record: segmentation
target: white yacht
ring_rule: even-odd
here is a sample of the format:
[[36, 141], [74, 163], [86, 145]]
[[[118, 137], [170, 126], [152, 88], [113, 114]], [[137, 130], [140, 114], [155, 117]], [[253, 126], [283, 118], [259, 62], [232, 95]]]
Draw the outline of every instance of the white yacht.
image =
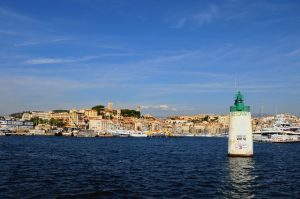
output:
[[263, 142], [275, 142], [279, 143], [290, 142], [300, 142], [300, 133], [298, 132], [286, 131], [276, 130], [270, 131], [272, 130], [261, 130], [263, 131], [259, 131], [253, 132], [253, 139], [254, 141]]
[[253, 132], [253, 139], [254, 141], [265, 142], [287, 143], [288, 142], [300, 142], [300, 127], [294, 126], [292, 126], [281, 117], [279, 117], [275, 119], [277, 120], [269, 127], [261, 129], [263, 130]]

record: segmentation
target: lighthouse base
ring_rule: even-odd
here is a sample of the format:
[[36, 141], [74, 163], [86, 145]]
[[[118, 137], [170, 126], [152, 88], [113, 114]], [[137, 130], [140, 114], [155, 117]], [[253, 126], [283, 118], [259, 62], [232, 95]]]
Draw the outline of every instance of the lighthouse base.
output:
[[253, 154], [228, 154], [228, 157], [253, 157]]

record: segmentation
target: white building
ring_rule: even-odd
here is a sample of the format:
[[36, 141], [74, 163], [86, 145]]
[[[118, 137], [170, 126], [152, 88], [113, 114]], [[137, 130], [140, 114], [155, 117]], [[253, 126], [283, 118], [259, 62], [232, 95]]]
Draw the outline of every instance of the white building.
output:
[[19, 121], [5, 120], [1, 120], [0, 123], [0, 130], [11, 130], [28, 129], [33, 129], [33, 122], [25, 121]]
[[228, 126], [230, 121], [230, 119], [229, 115], [222, 115], [218, 117], [218, 122], [223, 125]]
[[114, 126], [112, 121], [111, 120], [99, 119], [91, 119], [89, 122], [89, 128], [90, 130], [99, 131], [108, 131], [114, 129]]
[[51, 113], [53, 112], [32, 112], [32, 116], [30, 117], [35, 118], [39, 118], [45, 120], [50, 120], [51, 118]]
[[29, 113], [23, 113], [22, 118], [23, 121], [30, 120], [32, 117], [33, 116]]

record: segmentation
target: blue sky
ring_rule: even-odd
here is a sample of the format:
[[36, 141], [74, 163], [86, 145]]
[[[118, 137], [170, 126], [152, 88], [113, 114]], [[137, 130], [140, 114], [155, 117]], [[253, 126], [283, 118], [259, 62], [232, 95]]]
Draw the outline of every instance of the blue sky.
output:
[[233, 103], [235, 79], [239, 88], [246, 97], [246, 103], [252, 106], [252, 113], [259, 113], [263, 105], [265, 113], [286, 112], [300, 115], [300, 1], [255, 1], [233, 0], [229, 1], [163, 0], [144, 1], [138, 0], [33, 0], [20, 1], [10, 0], [0, 0], [0, 115], [27, 110], [47, 110], [67, 108], [86, 108], [112, 101], [115, 107], [133, 108], [140, 104], [143, 113], [150, 113], [158, 116], [205, 113], [228, 113], [229, 106]]

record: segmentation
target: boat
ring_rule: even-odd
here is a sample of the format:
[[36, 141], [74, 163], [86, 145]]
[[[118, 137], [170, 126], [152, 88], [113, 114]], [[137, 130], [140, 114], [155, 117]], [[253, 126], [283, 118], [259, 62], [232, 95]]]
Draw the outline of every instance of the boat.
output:
[[119, 137], [129, 137], [130, 136], [130, 132], [126, 130], [123, 130], [120, 129], [116, 130], [111, 130], [108, 132], [112, 134], [112, 136]]
[[260, 131], [256, 132], [253, 132], [253, 140], [257, 142], [266, 142], [281, 143], [296, 142], [300, 142], [300, 133], [288, 131]]
[[300, 136], [298, 135], [290, 135], [286, 134], [280, 135], [276, 134], [272, 136], [271, 137], [271, 142], [276, 143], [287, 143], [296, 142], [300, 142]]
[[263, 128], [262, 130], [253, 132], [253, 140], [259, 142], [264, 142], [283, 143], [296, 142], [300, 142], [300, 127], [295, 126], [291, 126], [289, 123], [285, 121], [283, 117], [277, 117], [274, 123], [269, 127]]
[[170, 137], [174, 135], [168, 131], [148, 131], [147, 133], [146, 131], [147, 137]]
[[141, 131], [131, 131], [129, 135], [131, 137], [147, 137], [147, 134]]

